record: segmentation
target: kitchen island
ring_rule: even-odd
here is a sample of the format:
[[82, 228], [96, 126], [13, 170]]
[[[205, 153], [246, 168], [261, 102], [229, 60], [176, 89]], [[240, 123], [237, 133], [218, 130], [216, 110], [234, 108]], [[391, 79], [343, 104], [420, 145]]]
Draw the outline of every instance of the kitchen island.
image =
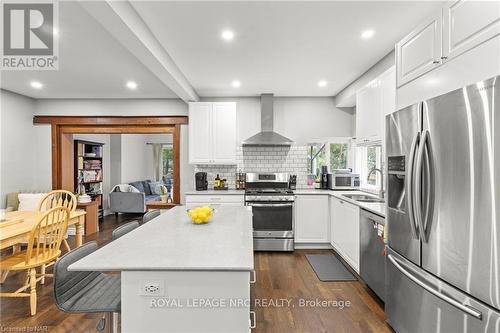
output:
[[220, 207], [214, 214], [212, 223], [196, 225], [189, 220], [184, 207], [175, 207], [70, 266], [69, 271], [121, 271], [121, 322], [122, 332], [250, 332], [250, 276], [254, 268], [252, 230], [252, 210], [248, 207]]

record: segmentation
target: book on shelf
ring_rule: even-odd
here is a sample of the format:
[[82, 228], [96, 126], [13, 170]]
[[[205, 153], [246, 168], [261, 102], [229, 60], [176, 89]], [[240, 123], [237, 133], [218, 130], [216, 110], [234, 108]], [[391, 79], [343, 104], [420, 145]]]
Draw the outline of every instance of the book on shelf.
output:
[[83, 156], [84, 154], [84, 144], [80, 143], [77, 146], [77, 156]]

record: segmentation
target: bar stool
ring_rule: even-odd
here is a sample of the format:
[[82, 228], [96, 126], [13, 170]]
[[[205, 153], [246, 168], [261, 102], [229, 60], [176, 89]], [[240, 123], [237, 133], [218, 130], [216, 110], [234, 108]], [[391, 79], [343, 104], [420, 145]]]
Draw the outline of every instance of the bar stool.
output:
[[113, 230], [112, 235], [112, 240], [115, 240], [122, 236], [138, 227], [139, 227], [139, 222], [135, 221], [132, 221], [120, 226]]
[[148, 212], [143, 215], [143, 219], [142, 222], [143, 224], [148, 222], [161, 214], [160, 210], [153, 210]]
[[[96, 242], [89, 242], [63, 255], [56, 263], [54, 267], [54, 297], [57, 307], [64, 312], [73, 313], [85, 313], [106, 312], [108, 316], [112, 314], [112, 320], [113, 332], [117, 332], [118, 314], [121, 310], [121, 284], [119, 275], [108, 275], [100, 272], [86, 271], [67, 271], [70, 265], [97, 250], [98, 246]], [[97, 326], [98, 331], [104, 330], [106, 323], [106, 316], [102, 318]]]

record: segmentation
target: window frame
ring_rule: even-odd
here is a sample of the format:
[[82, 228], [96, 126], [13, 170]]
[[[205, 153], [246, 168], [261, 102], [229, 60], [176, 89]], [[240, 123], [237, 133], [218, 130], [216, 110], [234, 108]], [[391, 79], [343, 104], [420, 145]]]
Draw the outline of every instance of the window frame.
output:
[[376, 144], [377, 145], [363, 146], [357, 146], [357, 153], [356, 170], [360, 177], [360, 188], [372, 191], [379, 191], [383, 187], [382, 180], [380, 173], [376, 172], [376, 185], [369, 184], [367, 178], [369, 173], [367, 160], [368, 156], [368, 148], [379, 148], [377, 156], [375, 163], [375, 167], [382, 170], [383, 166], [383, 149], [382, 145]]
[[[330, 137], [328, 138], [320, 139], [308, 144], [308, 148], [309, 150], [311, 145], [325, 145], [324, 149], [325, 151], [325, 161], [327, 161], [329, 172], [332, 172], [332, 167], [330, 163], [330, 150], [332, 144], [347, 144], [347, 164], [346, 168], [350, 168], [350, 169], [354, 170], [355, 162], [355, 155], [353, 141], [352, 137]], [[310, 164], [310, 160], [307, 162], [309, 163], [308, 170], [314, 174], [315, 170], [309, 170]]]

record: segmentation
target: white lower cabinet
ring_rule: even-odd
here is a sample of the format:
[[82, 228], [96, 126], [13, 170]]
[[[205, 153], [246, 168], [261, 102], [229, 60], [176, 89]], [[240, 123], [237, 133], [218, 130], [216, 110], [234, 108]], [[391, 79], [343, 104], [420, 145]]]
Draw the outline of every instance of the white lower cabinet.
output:
[[190, 208], [198, 206], [208, 205], [215, 208], [219, 206], [244, 206], [244, 199], [243, 194], [239, 195], [231, 195], [225, 194], [219, 195], [197, 194], [187, 194], [185, 197], [185, 204], [187, 208]]
[[341, 255], [344, 260], [348, 262], [355, 271], [359, 273], [359, 249], [360, 245], [359, 234], [359, 207], [355, 205], [334, 197], [330, 197], [330, 209], [331, 231], [330, 236], [331, 244], [339, 255]]
[[329, 198], [327, 194], [316, 194], [312, 195], [297, 195], [295, 201], [295, 243], [329, 243], [329, 211], [328, 202]]

